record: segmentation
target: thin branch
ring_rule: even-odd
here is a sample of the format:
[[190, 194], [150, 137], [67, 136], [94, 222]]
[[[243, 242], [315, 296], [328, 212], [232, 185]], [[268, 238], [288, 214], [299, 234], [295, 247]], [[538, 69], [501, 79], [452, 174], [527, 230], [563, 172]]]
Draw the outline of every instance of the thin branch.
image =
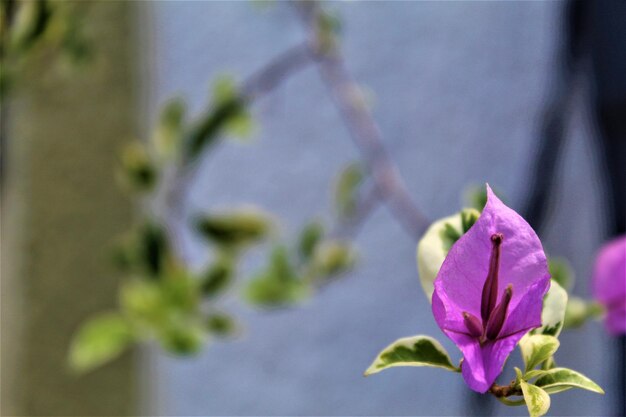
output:
[[[240, 92], [241, 98], [248, 104], [277, 88], [291, 76], [312, 62], [308, 47], [302, 44], [293, 47], [278, 56], [262, 68], [249, 77], [242, 85]], [[170, 233], [172, 237], [173, 245], [181, 260], [185, 261], [188, 251], [184, 251], [184, 240], [181, 233], [185, 225], [181, 223], [185, 217], [185, 209], [189, 187], [197, 174], [198, 164], [181, 162], [174, 166], [166, 176], [164, 188], [165, 192], [164, 198], [165, 218]], [[214, 109], [210, 109], [208, 115], [203, 115], [207, 118]]]
[[365, 104], [358, 85], [346, 68], [344, 61], [339, 52], [320, 54], [314, 38], [320, 11], [314, 2], [295, 2], [294, 6], [298, 12], [312, 40], [309, 44], [312, 53], [318, 56], [317, 63], [321, 76], [345, 121], [354, 142], [360, 150], [382, 198], [394, 216], [408, 233], [417, 240], [431, 223], [415, 204], [406, 187], [400, 175], [396, 166], [390, 157], [383, 143], [381, 132], [371, 113]]
[[498, 398], [505, 398], [511, 396], [518, 396], [522, 395], [521, 389], [516, 384], [514, 379], [510, 384], [505, 386], [494, 384], [490, 387], [489, 392]]
[[290, 76], [311, 63], [313, 58], [306, 44], [300, 44], [292, 47], [281, 54], [260, 70], [253, 74], [244, 82], [240, 92], [246, 101], [249, 102], [271, 92], [275, 89]]

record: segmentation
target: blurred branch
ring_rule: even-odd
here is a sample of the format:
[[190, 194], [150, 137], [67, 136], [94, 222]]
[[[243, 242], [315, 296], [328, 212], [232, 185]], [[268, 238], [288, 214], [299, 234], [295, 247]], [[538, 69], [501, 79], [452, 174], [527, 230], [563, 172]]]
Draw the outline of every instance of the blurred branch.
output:
[[[292, 47], [276, 57], [265, 66], [250, 76], [243, 84], [239, 94], [242, 101], [249, 104], [276, 89], [291, 76], [311, 63], [311, 56], [306, 45], [301, 44]], [[183, 225], [179, 223], [185, 219], [184, 213], [188, 190], [197, 172], [197, 165], [192, 161], [181, 161], [170, 172], [164, 188], [166, 190], [165, 201], [166, 212], [165, 217], [175, 247], [181, 260], [185, 259], [185, 251], [182, 237], [180, 233]], [[211, 117], [214, 109], [211, 108], [205, 118]]]
[[[384, 146], [380, 130], [363, 99], [358, 85], [346, 68], [342, 57], [338, 54], [321, 53], [314, 41], [292, 47], [281, 54], [246, 80], [239, 91], [239, 99], [247, 105], [276, 89], [288, 78], [310, 63], [316, 62], [323, 80], [327, 86], [350, 132], [352, 139], [361, 152], [367, 167], [374, 181], [374, 189], [360, 204], [355, 215], [348, 220], [337, 224], [335, 233], [340, 235], [356, 233], [376, 204], [377, 200], [385, 203], [407, 233], [417, 240], [423, 233], [430, 222], [414, 203], [395, 165]], [[196, 174], [197, 166], [192, 161], [181, 163], [174, 168], [169, 184], [166, 188], [166, 216], [175, 246], [181, 256], [186, 253], [180, 233], [183, 225], [178, 222], [186, 218], [184, 211], [188, 189]], [[293, 3], [310, 34], [315, 35], [317, 21], [321, 12], [316, 3], [311, 2]], [[204, 118], [211, 117], [213, 109]]]
[[285, 51], [264, 67], [252, 75], [244, 83], [241, 93], [245, 101], [250, 102], [258, 98], [263, 95], [271, 92], [290, 76], [310, 63], [312, 57], [306, 44], [299, 44]]
[[380, 194], [379, 188], [375, 186], [371, 186], [360, 199], [356, 200], [356, 206], [352, 215], [345, 219], [340, 219], [335, 225], [333, 229], [330, 233], [330, 237], [341, 238], [347, 238], [356, 236], [367, 219], [382, 201]]
[[300, 16], [311, 38], [309, 45], [311, 51], [317, 58], [317, 62], [320, 73], [339, 110], [342, 115], [353, 140], [361, 152], [374, 181], [379, 195], [408, 234], [416, 240], [422, 235], [430, 222], [413, 201], [395, 165], [384, 146], [380, 130], [363, 99], [360, 88], [346, 68], [344, 60], [337, 50], [323, 52], [316, 41], [317, 24], [321, 19], [321, 10], [316, 2], [294, 2], [293, 5]]

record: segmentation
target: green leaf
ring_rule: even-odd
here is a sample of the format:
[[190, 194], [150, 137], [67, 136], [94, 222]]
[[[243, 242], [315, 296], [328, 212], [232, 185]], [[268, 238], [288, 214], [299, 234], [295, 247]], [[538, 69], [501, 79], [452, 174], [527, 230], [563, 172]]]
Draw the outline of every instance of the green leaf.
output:
[[444, 226], [443, 235], [446, 247], [448, 251], [457, 240], [462, 236], [462, 232], [458, 230], [449, 223], [446, 223]]
[[138, 233], [138, 239], [137, 246], [139, 260], [144, 266], [145, 271], [151, 276], [156, 277], [160, 275], [163, 271], [169, 255], [169, 245], [167, 240], [167, 236], [162, 226], [155, 223], [146, 223], [139, 228]]
[[324, 229], [321, 223], [317, 222], [311, 222], [303, 228], [300, 234], [298, 248], [299, 253], [302, 259], [307, 260], [312, 256], [316, 248], [322, 239], [324, 235]]
[[[202, 116], [188, 133], [185, 139], [185, 158], [186, 162], [194, 161], [203, 150], [215, 143], [223, 129], [230, 123], [233, 118], [237, 119], [243, 115], [247, 114], [247, 104], [245, 98], [240, 96], [240, 92], [238, 91], [234, 82], [230, 77], [222, 77], [217, 79], [214, 85], [213, 101], [210, 109]], [[241, 131], [244, 124], [249, 124], [248, 121], [242, 123], [242, 118], [230, 125], [231, 128]]]
[[161, 288], [161, 296], [166, 309], [170, 312], [189, 314], [194, 314], [197, 310], [200, 300], [200, 284], [198, 280], [190, 274], [188, 270], [180, 268], [169, 271], [160, 284]]
[[43, 38], [44, 33], [49, 25], [51, 15], [51, 11], [47, 2], [41, 1], [27, 1], [25, 2], [20, 2], [14, 6], [17, 10], [14, 17], [10, 33], [11, 39], [10, 38], [11, 46], [19, 50], [19, 52], [23, 53], [38, 41]]
[[473, 224], [480, 215], [476, 210], [470, 209], [465, 209], [460, 212], [451, 216], [443, 218], [434, 222], [428, 229], [419, 242], [417, 248], [417, 263], [419, 276], [422, 287], [429, 300], [431, 300], [434, 289], [433, 283], [442, 264], [450, 248]]
[[237, 84], [235, 79], [232, 75], [226, 74], [221, 74], [215, 78], [212, 87], [212, 95], [213, 103], [218, 105], [226, 103], [232, 100], [237, 97], [238, 93]]
[[248, 138], [255, 132], [256, 128], [254, 120], [249, 112], [243, 110], [238, 113], [233, 115], [226, 120], [224, 124], [224, 130], [226, 134], [243, 139]]
[[170, 261], [171, 263], [168, 238], [164, 230], [161, 225], [154, 222], [148, 221], [136, 227], [128, 233], [121, 237], [114, 247], [113, 258], [116, 265], [124, 272], [132, 272], [142, 276], [158, 279]]
[[185, 111], [185, 105], [183, 101], [179, 99], [174, 99], [166, 103], [162, 109], [153, 136], [155, 147], [163, 157], [168, 157], [174, 155], [180, 143], [182, 134]]
[[466, 209], [463, 209], [460, 214], [461, 214], [462, 226], [463, 234], [469, 231], [469, 230], [476, 222], [480, 216], [481, 213], [475, 209], [470, 208]]
[[132, 142], [123, 149], [121, 157], [121, 162], [122, 168], [120, 172], [121, 180], [125, 186], [136, 192], [144, 192], [151, 191], [154, 187], [156, 183], [158, 175], [156, 168], [143, 144], [136, 142]]
[[572, 288], [574, 281], [574, 272], [572, 268], [567, 259], [563, 258], [555, 258], [551, 257], [548, 259], [549, 271], [551, 275], [551, 279], [557, 282], [563, 289], [568, 290]]
[[204, 273], [201, 280], [200, 288], [203, 295], [209, 297], [214, 297], [222, 293], [229, 286], [232, 281], [234, 270], [233, 260], [227, 256], [222, 256], [209, 267]]
[[114, 359], [123, 353], [126, 348], [134, 341], [134, 333], [128, 321], [121, 315], [117, 313], [103, 313], [88, 320], [78, 331], [74, 337], [70, 349], [69, 358], [69, 362], [71, 369], [77, 372], [86, 372], [98, 367]]
[[560, 344], [556, 337], [552, 336], [537, 334], [535, 335], [527, 334], [520, 340], [519, 344], [523, 360], [525, 364], [525, 371], [528, 372], [548, 359], [557, 351]]
[[459, 372], [459, 368], [453, 365], [447, 352], [439, 342], [432, 337], [421, 335], [398, 339], [381, 351], [369, 368], [365, 372], [365, 376], [377, 373], [385, 369], [392, 367], [410, 366], [419, 367], [423, 366], [432, 367], [438, 367], [452, 371]]
[[226, 337], [231, 335], [236, 332], [237, 327], [235, 322], [232, 317], [225, 314], [219, 313], [214, 313], [209, 316], [207, 320], [207, 328], [210, 333], [219, 337]]
[[308, 297], [310, 291], [308, 286], [300, 280], [286, 281], [282, 281], [265, 276], [258, 276], [247, 284], [244, 294], [247, 301], [256, 306], [270, 308], [275, 308], [293, 305]]
[[198, 219], [196, 223], [197, 230], [208, 239], [219, 245], [226, 247], [240, 246], [253, 243], [262, 239], [268, 234], [271, 229], [271, 222], [268, 216], [260, 210], [251, 208], [249, 209], [242, 209], [220, 214], [216, 213], [206, 215]]
[[593, 381], [582, 374], [573, 370], [565, 368], [553, 368], [553, 369], [546, 371], [535, 381], [535, 385], [540, 387], [549, 393], [555, 393], [564, 391], [573, 388], [579, 388], [602, 394], [604, 394], [603, 389]]
[[522, 380], [520, 384], [530, 417], [539, 417], [545, 415], [548, 411], [550, 407], [550, 397], [544, 390], [534, 385], [528, 383]]
[[170, 324], [160, 335], [161, 344], [165, 350], [171, 353], [182, 356], [191, 355], [199, 352], [202, 347], [206, 337], [205, 329], [201, 326], [194, 322], [181, 321], [176, 323]]
[[345, 272], [355, 264], [356, 256], [354, 249], [348, 243], [336, 240], [330, 240], [321, 243], [317, 246], [313, 256], [313, 263], [315, 272], [324, 277], [330, 277]]
[[288, 257], [286, 249], [282, 246], [276, 246], [272, 252], [269, 264], [266, 269], [258, 274], [247, 284], [244, 294], [245, 298], [252, 304], [265, 307], [280, 307], [294, 304], [308, 296], [310, 289], [308, 285], [298, 276]]
[[357, 194], [359, 185], [362, 183], [364, 176], [363, 167], [358, 163], [353, 163], [346, 166], [339, 174], [335, 186], [335, 200], [336, 210], [339, 216], [345, 218], [349, 217], [355, 214], [357, 203]]
[[531, 334], [543, 334], [558, 337], [563, 327], [565, 320], [565, 315], [568, 302], [568, 294], [556, 281], [552, 280], [550, 288], [543, 300], [542, 321], [542, 326], [539, 328], [532, 331]]
[[120, 289], [120, 304], [124, 312], [131, 320], [143, 324], [160, 322], [164, 314], [164, 304], [161, 291], [158, 282], [136, 279], [123, 283]]

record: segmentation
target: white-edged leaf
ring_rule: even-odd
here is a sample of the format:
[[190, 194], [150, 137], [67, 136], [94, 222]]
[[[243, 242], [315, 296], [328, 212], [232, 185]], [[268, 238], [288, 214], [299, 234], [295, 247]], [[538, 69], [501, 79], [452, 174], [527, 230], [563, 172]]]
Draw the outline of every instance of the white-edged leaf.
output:
[[542, 320], [542, 326], [539, 328], [532, 331], [533, 334], [543, 334], [558, 337], [563, 327], [568, 300], [568, 294], [555, 280], [551, 280], [551, 286], [543, 301]]
[[550, 393], [555, 393], [567, 390], [573, 388], [579, 388], [602, 394], [604, 394], [603, 389], [589, 378], [578, 372], [567, 368], [555, 368], [544, 372], [535, 382], [535, 385], [539, 386], [547, 392]]
[[523, 376], [526, 381], [529, 381], [540, 376], [541, 376], [547, 372], [548, 372], [548, 370], [542, 369], [537, 369], [526, 372]]
[[451, 216], [446, 217], [434, 222], [427, 230], [419, 242], [417, 248], [417, 263], [419, 276], [422, 287], [430, 302], [434, 291], [434, 281], [451, 247], [463, 234], [467, 232], [480, 216], [480, 212], [474, 209], [466, 208]]
[[558, 350], [560, 343], [556, 337], [552, 336], [538, 334], [534, 335], [527, 334], [520, 340], [519, 344], [522, 356], [525, 366], [525, 371], [528, 372], [548, 359]]
[[430, 302], [434, 291], [434, 281], [447, 255], [449, 248], [446, 244], [443, 236], [447, 224], [457, 230], [460, 236], [462, 233], [461, 213], [457, 214], [444, 218], [433, 223], [428, 229], [419, 242], [417, 248], [417, 264], [419, 277], [422, 287]]
[[365, 372], [365, 377], [391, 367], [410, 366], [419, 367], [423, 366], [436, 367], [458, 372], [459, 368], [453, 365], [448, 354], [441, 344], [432, 337], [421, 335], [403, 338], [397, 340], [382, 350], [369, 368]]
[[548, 411], [550, 407], [550, 398], [547, 392], [541, 388], [521, 380], [520, 383], [525, 401], [529, 412], [530, 417], [539, 417], [545, 415]]

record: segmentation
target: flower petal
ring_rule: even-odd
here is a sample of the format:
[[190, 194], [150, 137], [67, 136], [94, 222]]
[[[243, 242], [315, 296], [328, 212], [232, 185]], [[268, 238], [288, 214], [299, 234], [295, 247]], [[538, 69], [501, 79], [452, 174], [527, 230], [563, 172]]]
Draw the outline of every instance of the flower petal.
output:
[[480, 393], [485, 393], [493, 384], [502, 371], [505, 361], [516, 345], [526, 332], [521, 332], [496, 341], [489, 341], [481, 346], [476, 339], [466, 335], [456, 334], [450, 335], [452, 340], [457, 344], [463, 353], [464, 359], [461, 367], [463, 376], [466, 383], [471, 389]]
[[[513, 284], [513, 296], [509, 306], [509, 311], [514, 311], [531, 287], [538, 282], [544, 282], [546, 290], [549, 282], [549, 275], [546, 258], [540, 241], [534, 231], [520, 215], [503, 204], [487, 186], [488, 201], [476, 224], [453, 245], [435, 280], [435, 290], [444, 304], [446, 313], [445, 317], [436, 318], [441, 328], [445, 320], [452, 322], [462, 321], [461, 312], [465, 311], [479, 317], [482, 289], [487, 275], [492, 244], [490, 238], [495, 233], [502, 233], [504, 237], [501, 252], [498, 303], [501, 298], [505, 287], [509, 284]], [[526, 323], [522, 323], [517, 330], [523, 329]]]
[[607, 310], [607, 316], [605, 322], [608, 330], [613, 334], [621, 334], [626, 333], [626, 235], [612, 240], [603, 246], [599, 251], [595, 261], [592, 285], [593, 294], [595, 298], [605, 306]]
[[[521, 216], [503, 204], [487, 186], [488, 201], [480, 217], [473, 227], [452, 246], [435, 280], [432, 309], [435, 319], [444, 333], [456, 343], [464, 354], [463, 374], [468, 385], [476, 391], [485, 392], [500, 373], [505, 360], [521, 337], [529, 330], [541, 325], [541, 313], [543, 296], [548, 290], [550, 277], [546, 258], [540, 241], [535, 232]], [[477, 339], [469, 334], [463, 319], [464, 312], [481, 318], [481, 302], [482, 292], [488, 272], [492, 247], [491, 236], [499, 232], [504, 236], [501, 246], [498, 280], [498, 304], [502, 298], [505, 289], [510, 283], [514, 290], [508, 309], [509, 313], [504, 323], [498, 340], [480, 344]]]
[[594, 268], [593, 285], [593, 292], [595, 297], [600, 301], [608, 303], [614, 300], [619, 300], [623, 299], [626, 292], [626, 236], [611, 240], [598, 251]]

